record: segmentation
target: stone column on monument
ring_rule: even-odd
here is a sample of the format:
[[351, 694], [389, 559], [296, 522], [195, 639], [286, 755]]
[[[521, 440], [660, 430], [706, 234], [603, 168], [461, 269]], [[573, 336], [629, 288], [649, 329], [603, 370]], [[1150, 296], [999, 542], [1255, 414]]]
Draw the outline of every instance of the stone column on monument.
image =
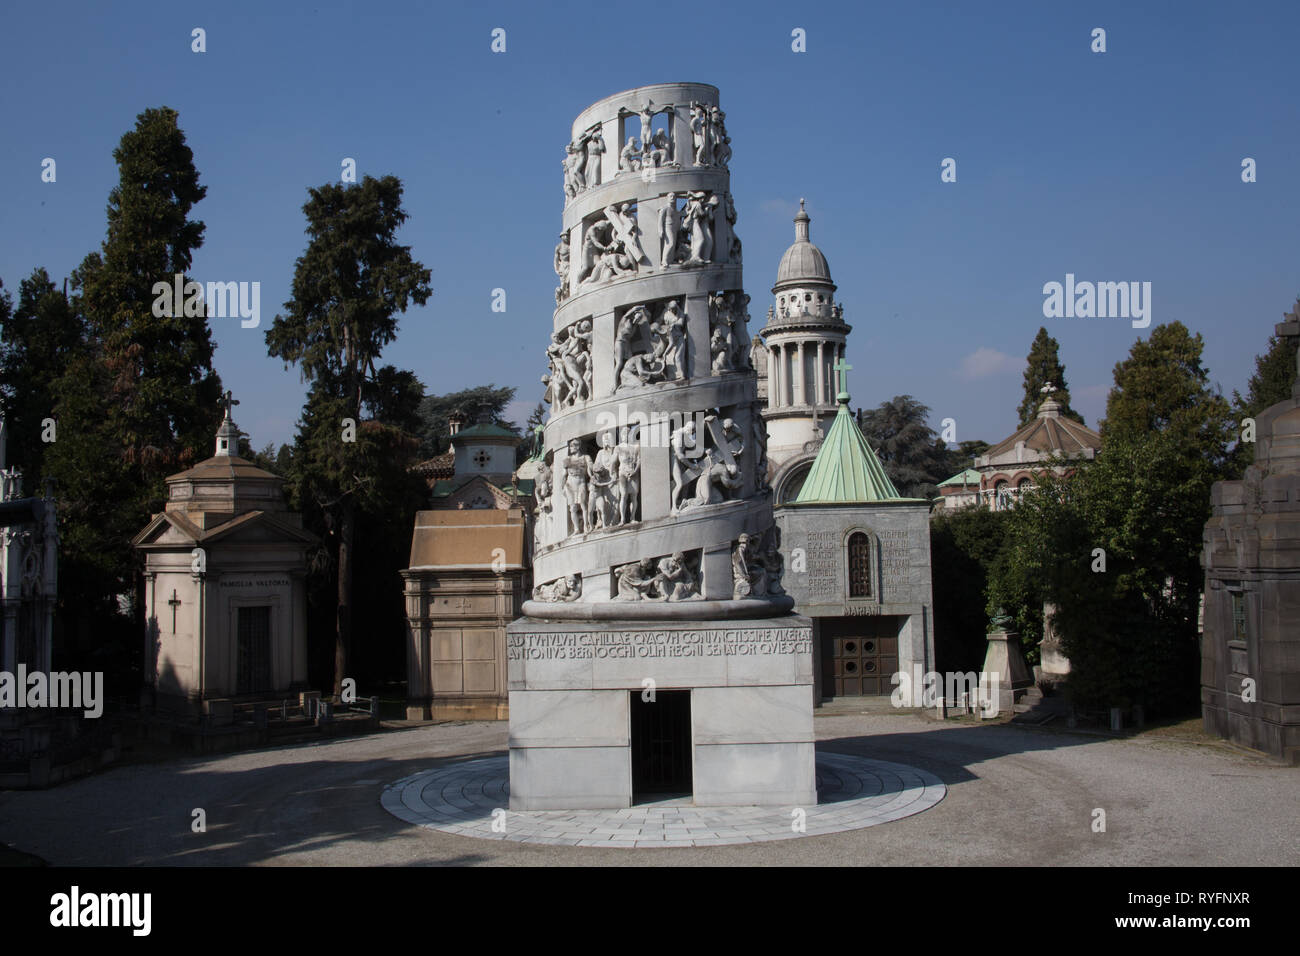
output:
[[826, 378], [824, 378], [823, 373], [826, 369], [826, 363], [823, 362], [822, 357], [823, 352], [826, 347], [826, 342], [819, 341], [816, 344], [816, 402], [819, 405], [826, 405]]
[[794, 354], [794, 394], [794, 405], [809, 405], [809, 378], [806, 374], [807, 370], [803, 361], [803, 339], [801, 338]]
[[777, 400], [776, 395], [778, 386], [777, 367], [777, 359], [778, 353], [776, 345], [768, 345], [767, 378], [767, 407], [771, 409], [777, 407]]
[[764, 372], [766, 376], [766, 408], [775, 408], [775, 398], [774, 394], [776, 386], [775, 369], [775, 351], [769, 338], [763, 345]]
[[[730, 259], [725, 204], [730, 188], [728, 168], [694, 162], [689, 106], [718, 107], [718, 90], [700, 83], [645, 86], [602, 99], [576, 117], [568, 139], [600, 125], [606, 139], [605, 175], [563, 209], [575, 264], [587, 260], [586, 282], [571, 281], [571, 295], [554, 307], [551, 406], [542, 441], [553, 476], [553, 527], [537, 536], [533, 565], [534, 592], [506, 638], [511, 719], [511, 807], [523, 809], [629, 806], [635, 769], [656, 765], [628, 732], [647, 680], [665, 695], [684, 695], [690, 719], [675, 725], [691, 758], [686, 786], [697, 804], [815, 804], [811, 723], [811, 630], [783, 589], [770, 494], [756, 479], [757, 448], [751, 447], [756, 381], [752, 368], [712, 368], [712, 341], [711, 294], [724, 303], [743, 302], [741, 267]], [[619, 148], [610, 142], [622, 116], [639, 112], [646, 102], [674, 105], [671, 127], [676, 149], [670, 184], [615, 171]], [[690, 199], [684, 262], [662, 263], [657, 220], [669, 191]], [[606, 210], [636, 205], [635, 231]], [[595, 228], [605, 248], [583, 253], [583, 232]], [[576, 383], [559, 401], [556, 378]], [[721, 721], [721, 714], [752, 713], [757, 719]], [[631, 511], [618, 505], [630, 494], [637, 504]], [[651, 262], [636, 261], [638, 241]], [[776, 376], [783, 383], [788, 374], [778, 360]], [[612, 431], [616, 445], [601, 442]]]

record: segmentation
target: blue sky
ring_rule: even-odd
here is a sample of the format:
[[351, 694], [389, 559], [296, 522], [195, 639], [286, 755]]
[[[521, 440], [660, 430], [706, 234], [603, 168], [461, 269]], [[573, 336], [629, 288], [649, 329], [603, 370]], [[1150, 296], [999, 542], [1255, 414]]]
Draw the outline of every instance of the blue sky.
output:
[[[1226, 394], [1244, 385], [1274, 325], [1299, 294], [1300, 102], [1294, 52], [1300, 8], [1296, 3], [942, 3], [314, 4], [54, 3], [11, 5], [0, 33], [0, 277], [11, 291], [38, 264], [61, 278], [104, 240], [106, 198], [118, 175], [110, 153], [144, 108], [175, 107], [208, 194], [192, 213], [208, 225], [192, 274], [200, 280], [261, 282], [262, 327], [244, 330], [237, 319], [213, 319], [217, 370], [241, 402], [236, 418], [256, 446], [291, 440], [306, 390], [297, 371], [266, 355], [264, 332], [288, 295], [295, 261], [305, 247], [302, 207], [308, 187], [337, 180], [344, 156], [357, 159], [358, 173], [401, 177], [410, 219], [399, 237], [433, 271], [430, 303], [407, 312], [385, 360], [414, 370], [434, 394], [490, 382], [517, 386], [516, 421], [540, 399], [555, 280], [550, 263], [563, 205], [560, 161], [572, 118], [594, 100], [637, 85], [689, 79], [719, 86], [733, 145], [732, 176], [754, 331], [762, 325], [799, 196], [807, 196], [813, 240], [827, 255], [852, 332], [848, 348], [854, 405], [869, 406], [906, 392], [957, 423], [957, 439], [1001, 440], [1014, 428], [1025, 354], [1040, 324], [1059, 340], [1076, 407], [1095, 426], [1117, 363], [1140, 334], [1126, 319], [1044, 319], [1042, 285], [1073, 273], [1079, 280], [1152, 282], [1153, 325], [1178, 319], [1206, 338], [1205, 363]], [[957, 183], [939, 181], [944, 157], [957, 159]], [[192, 28], [206, 29], [207, 53], [190, 52]], [[1090, 52], [1092, 28], [1106, 29], [1107, 53]], [[57, 183], [41, 182], [42, 158], [57, 159]], [[1257, 160], [1258, 182], [1241, 182], [1242, 158]], [[791, 29], [807, 31], [807, 53], [791, 52]], [[507, 289], [507, 312], [491, 312], [491, 291]], [[506, 53], [490, 52], [493, 28], [506, 29]]]

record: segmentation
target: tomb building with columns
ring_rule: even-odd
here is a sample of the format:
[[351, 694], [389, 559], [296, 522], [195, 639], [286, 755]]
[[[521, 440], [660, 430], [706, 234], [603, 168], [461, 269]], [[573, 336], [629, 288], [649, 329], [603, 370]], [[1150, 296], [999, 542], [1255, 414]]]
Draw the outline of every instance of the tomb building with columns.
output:
[[815, 803], [811, 629], [782, 587], [782, 562], [767, 476], [766, 435], [754, 376], [735, 207], [730, 190], [731, 142], [715, 86], [672, 82], [634, 89], [602, 99], [577, 115], [565, 150], [563, 232], [553, 258], [559, 278], [545, 381], [550, 413], [543, 432], [534, 541], [533, 593], [506, 634], [510, 699], [510, 806], [515, 809], [623, 807], [672, 794], [700, 805], [797, 805]]
[[145, 560], [145, 684], [159, 710], [190, 713], [207, 712], [214, 700], [274, 699], [303, 691], [307, 685], [306, 576], [309, 556], [320, 540], [302, 527], [301, 516], [288, 510], [281, 478], [236, 455], [240, 433], [231, 417], [232, 398], [225, 393], [225, 414], [216, 435], [214, 456], [166, 479], [168, 502], [132, 541]]
[[774, 298], [761, 334], [763, 354], [761, 360], [763, 380], [758, 393], [767, 401], [762, 413], [768, 432], [769, 479], [778, 504], [794, 500], [808, 473], [825, 432], [822, 426], [837, 415], [836, 388], [832, 366], [845, 358], [846, 340], [851, 328], [843, 319], [843, 308], [833, 300], [836, 289], [826, 257], [810, 239], [810, 218], [801, 198], [799, 211], [794, 218], [795, 241], [781, 257], [772, 291]]
[[20, 663], [30, 672], [50, 672], [53, 661], [54, 612], [57, 596], [58, 533], [55, 502], [52, 496], [51, 482], [47, 480], [44, 497], [24, 495], [22, 468], [7, 463], [7, 429], [4, 418], [0, 415], [0, 609], [0, 670], [13, 674]]

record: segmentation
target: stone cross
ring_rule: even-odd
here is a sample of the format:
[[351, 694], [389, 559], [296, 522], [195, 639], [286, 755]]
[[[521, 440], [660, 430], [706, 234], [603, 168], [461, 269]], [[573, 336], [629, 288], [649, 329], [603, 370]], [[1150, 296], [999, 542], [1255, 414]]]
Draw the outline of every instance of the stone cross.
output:
[[[842, 357], [833, 365], [833, 369], [838, 373], [847, 373], [847, 371], [852, 370], [852, 366], [847, 364]], [[838, 391], [841, 393], [847, 393], [847, 374], [837, 374]]]
[[220, 405], [224, 407], [225, 411], [224, 416], [227, 420], [231, 418], [231, 409], [233, 405], [240, 404], [239, 400], [233, 399], [232, 392], [228, 389], [218, 400]]
[[1059, 389], [1053, 383], [1049, 381], [1039, 391], [1049, 399], [1053, 393]]
[[1289, 340], [1297, 345], [1296, 361], [1297, 379], [1292, 391], [1293, 397], [1300, 398], [1300, 314], [1300, 310], [1294, 310], [1291, 314], [1283, 315], [1288, 320], [1275, 326], [1275, 332], [1282, 339]]
[[176, 589], [174, 589], [172, 597], [167, 603], [171, 606], [173, 613], [173, 635], [176, 635], [176, 616], [177, 608], [182, 605], [182, 602], [178, 599]]

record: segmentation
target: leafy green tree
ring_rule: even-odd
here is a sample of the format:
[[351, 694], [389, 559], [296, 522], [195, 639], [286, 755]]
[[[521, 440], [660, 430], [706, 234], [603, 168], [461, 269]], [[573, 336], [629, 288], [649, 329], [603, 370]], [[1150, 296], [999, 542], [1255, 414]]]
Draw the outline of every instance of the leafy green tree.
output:
[[495, 424], [519, 434], [518, 426], [504, 418], [504, 410], [513, 399], [516, 391], [514, 387], [496, 387], [493, 383], [442, 395], [426, 396], [419, 406], [421, 449], [425, 457], [433, 457], [446, 452], [449, 446], [449, 421], [453, 413], [459, 413], [470, 425], [475, 422], [483, 405], [488, 405]]
[[1121, 436], [1135, 440], [1152, 432], [1168, 433], [1195, 453], [1207, 467], [1218, 473], [1224, 465], [1228, 443], [1236, 432], [1227, 401], [1210, 387], [1208, 370], [1202, 365], [1203, 339], [1199, 333], [1193, 336], [1180, 321], [1154, 327], [1147, 339], [1135, 342], [1128, 358], [1115, 365], [1114, 384], [1108, 398], [1106, 416], [1099, 425], [1103, 444]]
[[[333, 683], [336, 673], [342, 503], [355, 501], [353, 555], [364, 555], [366, 560], [353, 562], [352, 620], [365, 621], [368, 640], [348, 648], [347, 675], [367, 684], [404, 673], [404, 649], [400, 641], [383, 639], [403, 633], [405, 607], [399, 571], [407, 566], [414, 513], [427, 502], [428, 486], [410, 468], [418, 460], [419, 440], [401, 426], [415, 415], [414, 393], [399, 384], [406, 378], [386, 365], [377, 371], [375, 384], [369, 385], [355, 443], [340, 443], [338, 423], [346, 406], [321, 380], [312, 383], [293, 446], [282, 446], [275, 463], [280, 474], [287, 476], [290, 499], [303, 513], [305, 526], [322, 538], [323, 546], [314, 556], [308, 582], [309, 634], [334, 634], [330, 645], [309, 641], [309, 677], [316, 683]], [[379, 382], [399, 383], [388, 395], [376, 394]], [[338, 479], [346, 467], [349, 484]]]
[[1230, 422], [1226, 401], [1210, 389], [1201, 359], [1201, 341], [1178, 322], [1154, 329], [1149, 340], [1136, 342], [1128, 359], [1118, 363], [1102, 432], [1103, 446], [1095, 461], [1073, 463], [1077, 471], [1068, 479], [1045, 473], [1011, 513], [1007, 549], [991, 571], [990, 603], [1003, 602], [1025, 628], [1034, 628], [1033, 614], [1045, 598], [1057, 608], [1053, 623], [1072, 666], [1068, 692], [1084, 707], [1098, 708], [1141, 702], [1153, 713], [1182, 713], [1196, 705], [1198, 642], [1195, 619], [1204, 576], [1199, 561], [1212, 483], [1221, 477]]
[[[113, 153], [120, 179], [109, 195], [106, 237], [99, 251], [88, 255], [70, 278], [74, 295], [66, 302], [75, 319], [61, 312], [62, 335], [71, 335], [76, 322], [85, 322], [86, 347], [68, 356], [65, 371], [51, 385], [58, 440], [47, 448], [43, 466], [56, 481], [61, 538], [59, 627], [75, 636], [70, 643], [115, 658], [104, 667], [112, 684], [116, 668], [138, 665], [139, 641], [120, 625], [119, 595], [134, 595], [138, 630], [142, 578], [129, 540], [165, 502], [164, 478], [208, 456], [219, 418], [220, 381], [212, 367], [213, 344], [202, 306], [187, 316], [181, 302], [155, 316], [155, 285], [185, 275], [202, 240], [204, 223], [190, 218], [190, 211], [205, 194], [175, 111], [165, 107], [143, 111]], [[47, 286], [35, 301], [38, 309], [60, 311]]]
[[887, 474], [901, 495], [908, 497], [933, 497], [938, 494], [937, 483], [951, 476], [948, 470], [951, 459], [948, 450], [927, 423], [930, 409], [909, 395], [900, 395], [883, 403], [875, 409], [859, 410], [857, 424], [879, 458]]
[[[1243, 419], [1256, 417], [1264, 409], [1290, 398], [1297, 376], [1295, 343], [1281, 338], [1274, 334], [1269, 336], [1267, 349], [1264, 354], [1256, 357], [1256, 368], [1249, 381], [1247, 395], [1243, 396], [1234, 389], [1233, 418], [1239, 428]], [[1233, 477], [1237, 476], [1254, 461], [1255, 443], [1239, 441], [1233, 451]], [[1283, 315], [1283, 321], [1294, 321], [1300, 318], [1300, 297], [1289, 313]]]
[[1005, 545], [1009, 512], [992, 512], [985, 508], [968, 508], [953, 512], [939, 511], [931, 522], [931, 555], [934, 596], [936, 671], [962, 671], [981, 670], [987, 646], [988, 592], [990, 574]]
[[531, 412], [525, 424], [524, 431], [526, 435], [531, 435], [536, 427], [540, 425], [544, 425], [546, 420], [546, 411], [543, 404], [540, 401]]
[[1203, 469], [1188, 467], [1188, 449], [1170, 432], [1114, 437], [1094, 460], [1068, 479], [1046, 473], [1010, 514], [1007, 549], [992, 573], [991, 603], [1027, 596], [1038, 608], [1045, 598], [1055, 606], [1054, 627], [1071, 662], [1069, 693], [1082, 707], [1096, 709], [1142, 703], [1153, 713], [1178, 714], [1194, 707], [1198, 691], [1196, 673], [1199, 650], [1196, 620], [1201, 577], [1199, 555], [1212, 475]]
[[222, 385], [211, 364], [214, 348], [204, 308], [188, 316], [182, 302], [155, 309], [157, 282], [172, 286], [176, 274], [184, 279], [203, 240], [204, 222], [189, 218], [192, 207], [206, 196], [175, 111], [166, 107], [141, 112], [134, 130], [126, 133], [113, 153], [121, 178], [109, 195], [107, 236], [100, 253], [88, 256], [80, 268], [82, 307], [114, 378], [107, 404], [108, 419], [152, 509], [156, 510], [163, 498], [162, 478], [207, 456], [220, 413], [217, 404]]
[[383, 366], [377, 370], [373, 380], [367, 382], [363, 398], [374, 419], [396, 429], [408, 436], [418, 436], [422, 423], [419, 413], [419, 408], [424, 398], [424, 387], [413, 371], [396, 369], [392, 366]]
[[237, 445], [237, 452], [240, 457], [251, 462], [258, 467], [284, 478], [288, 477], [289, 471], [281, 468], [282, 455], [292, 457], [292, 446], [282, 445], [277, 448], [274, 442], [269, 442], [260, 450], [254, 449], [246, 435], [240, 434]]
[[[410, 400], [417, 392], [414, 377], [393, 369], [375, 369], [379, 355], [397, 337], [396, 313], [405, 312], [411, 302], [422, 305], [431, 297], [430, 271], [411, 256], [409, 247], [396, 243], [395, 232], [409, 216], [401, 209], [402, 184], [396, 177], [366, 178], [353, 186], [330, 184], [311, 190], [304, 208], [310, 240], [306, 251], [297, 261], [291, 297], [265, 334], [269, 353], [299, 367], [311, 385], [294, 453], [300, 494], [316, 508], [329, 526], [338, 586], [335, 622], [334, 694], [341, 693], [343, 679], [350, 674], [353, 622], [353, 594], [358, 514], [382, 502], [389, 484], [384, 472], [410, 457], [416, 445], [406, 443], [402, 426], [411, 422]], [[376, 410], [390, 420], [373, 417]]]
[[[64, 291], [58, 290], [42, 267], [21, 282], [17, 309], [9, 310], [6, 298], [0, 300], [0, 395], [6, 429], [8, 462], [23, 468], [26, 494], [41, 494], [39, 482], [44, 473], [44, 456], [48, 443], [44, 422], [53, 418], [56, 399], [52, 386], [63, 376], [74, 357], [84, 354], [87, 346], [85, 325]], [[49, 437], [57, 438], [57, 429]]]
[[1035, 418], [1039, 407], [1047, 396], [1041, 390], [1050, 383], [1058, 390], [1052, 393], [1052, 398], [1062, 406], [1061, 415], [1085, 425], [1083, 417], [1071, 408], [1064, 364], [1059, 360], [1059, 343], [1047, 333], [1045, 327], [1040, 327], [1028, 353], [1024, 379], [1024, 397], [1018, 409], [1019, 427], [1023, 427]]

